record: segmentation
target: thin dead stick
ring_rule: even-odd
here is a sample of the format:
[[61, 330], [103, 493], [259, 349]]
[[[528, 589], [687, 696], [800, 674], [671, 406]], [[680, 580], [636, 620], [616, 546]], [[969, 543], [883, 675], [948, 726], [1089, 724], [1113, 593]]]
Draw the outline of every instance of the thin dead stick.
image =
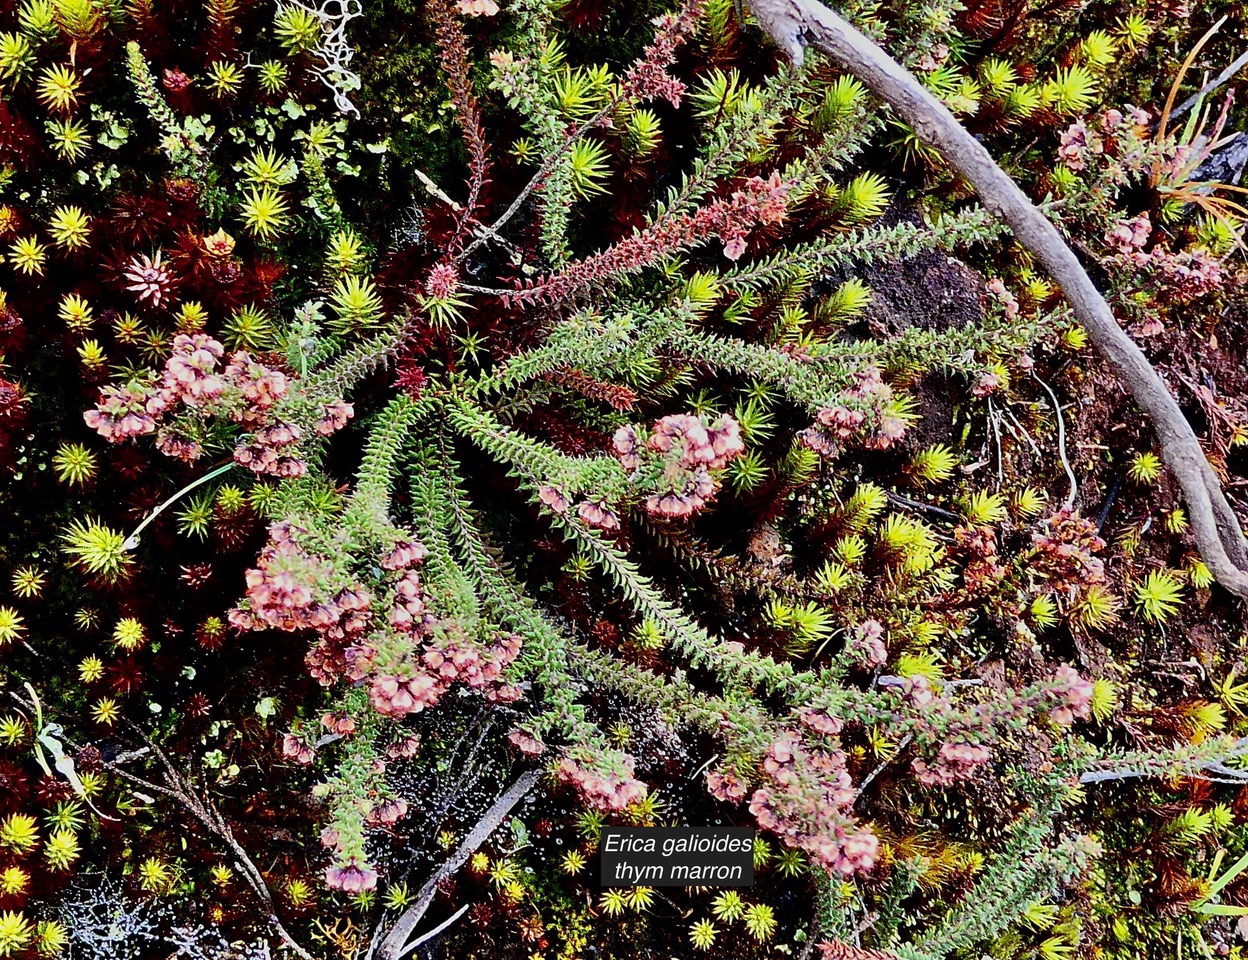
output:
[[381, 945], [380, 956], [385, 960], [398, 960], [405, 954], [412, 932], [432, 902], [439, 884], [459, 870], [472, 854], [483, 844], [515, 806], [532, 790], [540, 778], [542, 772], [535, 770], [522, 775], [505, 792], [501, 794], [464, 839], [454, 853], [421, 888], [414, 903], [397, 920]]
[[756, 19], [796, 65], [801, 63], [807, 42], [856, 75], [975, 188], [987, 209], [1010, 226], [1018, 242], [1047, 269], [1102, 355], [1109, 361], [1158, 434], [1163, 458], [1183, 489], [1197, 546], [1215, 578], [1234, 595], [1248, 600], [1248, 549], [1239, 520], [1229, 504], [1195, 434], [1171, 392], [1135, 342], [1120, 328], [1109, 306], [1061, 235], [977, 140], [960, 125], [947, 108], [902, 67], [852, 25], [815, 0], [749, 0]]

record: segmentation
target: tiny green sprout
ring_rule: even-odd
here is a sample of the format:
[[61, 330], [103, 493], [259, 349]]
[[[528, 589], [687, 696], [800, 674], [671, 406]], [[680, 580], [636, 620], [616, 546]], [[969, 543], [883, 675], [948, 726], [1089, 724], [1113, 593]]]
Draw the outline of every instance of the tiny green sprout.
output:
[[340, 279], [331, 293], [330, 302], [337, 315], [337, 321], [332, 324], [335, 332], [348, 333], [375, 328], [380, 322], [384, 314], [384, 306], [375, 286], [370, 278], [349, 274]]
[[847, 568], [851, 568], [861, 565], [867, 553], [867, 544], [863, 537], [856, 535], [842, 536], [833, 544], [832, 551], [833, 557]]
[[1161, 477], [1163, 470], [1162, 460], [1155, 453], [1145, 451], [1135, 454], [1132, 458], [1127, 472], [1130, 479], [1141, 484], [1153, 484]]
[[317, 13], [300, 5], [290, 4], [279, 5], [274, 21], [274, 32], [279, 42], [290, 56], [311, 52], [321, 41], [323, 33], [323, 26]]
[[1022, 914], [1020, 919], [1034, 930], [1047, 930], [1053, 927], [1059, 918], [1061, 912], [1057, 906], [1038, 902], [1033, 902], [1026, 907]]
[[870, 287], [860, 279], [852, 278], [843, 283], [816, 306], [815, 313], [816, 319], [822, 324], [837, 324], [846, 322], [860, 316], [872, 300], [873, 293]]
[[1109, 65], [1113, 63], [1117, 55], [1118, 41], [1104, 30], [1093, 30], [1081, 41], [1078, 52], [1079, 56], [1092, 72], [1103, 72]]
[[61, 535], [62, 548], [80, 569], [109, 583], [116, 582], [133, 561], [126, 549], [124, 535], [113, 530], [93, 518], [73, 520]]
[[1211, 807], [1208, 812], [1210, 816], [1212, 828], [1215, 832], [1223, 833], [1235, 824], [1235, 815], [1231, 808], [1225, 803], [1218, 803]]
[[145, 645], [147, 639], [144, 627], [136, 618], [123, 618], [118, 621], [113, 634], [113, 642], [119, 648], [131, 653]]
[[632, 642], [641, 649], [649, 651], [656, 651], [664, 648], [668, 642], [659, 624], [650, 618], [646, 618], [637, 625], [632, 634]]
[[388, 885], [384, 904], [387, 909], [398, 911], [406, 908], [412, 901], [412, 896], [406, 883], [400, 883]]
[[108, 697], [103, 697], [96, 701], [91, 712], [94, 722], [102, 726], [111, 727], [121, 716], [120, 708], [115, 699]]
[[1063, 330], [1059, 337], [1062, 347], [1071, 352], [1080, 352], [1087, 348], [1089, 341], [1086, 331], [1083, 327], [1076, 324], [1073, 324]]
[[81, 848], [73, 831], [65, 829], [60, 829], [51, 833], [44, 845], [44, 855], [53, 870], [62, 871], [68, 870], [79, 856]]
[[662, 138], [660, 121], [654, 112], [646, 108], [636, 109], [624, 127], [624, 141], [630, 153], [637, 157], [645, 157], [658, 148]]
[[1182, 586], [1178, 578], [1168, 571], [1157, 570], [1151, 572], [1135, 587], [1133, 596], [1135, 604], [1145, 618], [1156, 623], [1162, 623], [1171, 618], [1180, 609], [1182, 598]]
[[1148, 38], [1152, 29], [1145, 18], [1137, 14], [1131, 14], [1118, 20], [1116, 31], [1123, 42], [1129, 49], [1133, 50], [1143, 44]]
[[81, 801], [75, 799], [58, 802], [52, 812], [44, 818], [50, 829], [77, 831], [86, 825]]
[[786, 484], [794, 487], [806, 485], [814, 478], [819, 466], [819, 456], [813, 449], [795, 440], [790, 444], [778, 466], [778, 474]]
[[510, 153], [517, 165], [524, 166], [532, 164], [537, 155], [537, 149], [533, 140], [528, 137], [522, 137], [515, 140], [511, 146]]
[[98, 340], [88, 339], [82, 342], [77, 349], [77, 353], [82, 364], [90, 370], [98, 370], [107, 365], [107, 355]]
[[1188, 528], [1188, 521], [1186, 512], [1182, 507], [1177, 507], [1165, 513], [1164, 522], [1164, 526], [1167, 532], [1174, 534], [1179, 534]]
[[130, 313], [121, 313], [115, 320], [113, 326], [113, 333], [118, 342], [127, 345], [132, 345], [139, 342], [146, 334], [140, 321]]
[[853, 224], [861, 224], [876, 219], [884, 212], [891, 198], [887, 183], [881, 175], [874, 173], [865, 173], [856, 177], [841, 189], [838, 199], [839, 212], [846, 221]]
[[0, 719], [0, 741], [9, 747], [14, 746], [24, 738], [26, 728], [26, 724], [23, 718], [13, 715], [7, 715]]
[[57, 120], [46, 122], [45, 127], [50, 137], [53, 150], [61, 159], [73, 164], [85, 156], [93, 141], [88, 132], [88, 128], [82, 123], [76, 120]]
[[647, 886], [638, 886], [627, 889], [626, 897], [628, 907], [635, 912], [640, 912], [650, 907], [654, 903], [655, 892], [654, 888]]
[[1017, 74], [1010, 62], [991, 56], [980, 65], [980, 78], [985, 90], [995, 97], [1000, 98], [1007, 96], [1016, 87], [1018, 80]]
[[599, 907], [603, 914], [612, 918], [622, 915], [628, 907], [628, 899], [625, 891], [613, 888], [608, 890], [602, 894], [599, 900]]
[[285, 87], [289, 73], [287, 66], [279, 61], [271, 60], [259, 64], [259, 83], [262, 90], [270, 96], [280, 93]]
[[1020, 84], [1011, 89], [1005, 99], [1003, 107], [1004, 114], [1011, 120], [1021, 120], [1030, 116], [1041, 107], [1042, 100], [1041, 91], [1031, 84]]
[[33, 565], [27, 565], [16, 568], [12, 576], [12, 584], [15, 595], [22, 599], [32, 599], [38, 597], [42, 592], [47, 581], [44, 571]]
[[59, 32], [59, 26], [57, 20], [57, 12], [51, 0], [25, 0], [19, 9], [18, 16], [18, 22], [25, 34], [42, 39], [50, 39]]
[[449, 849], [456, 841], [456, 836], [454, 832], [450, 830], [442, 830], [437, 835], [436, 840], [439, 845], [445, 849]]
[[91, 223], [90, 219], [79, 206], [63, 205], [55, 208], [49, 222], [49, 232], [55, 244], [60, 247], [69, 250], [81, 249], [86, 246], [90, 235]]
[[568, 164], [573, 192], [582, 200], [606, 192], [605, 181], [610, 174], [609, 153], [603, 144], [595, 140], [579, 139], [572, 144], [568, 156]]
[[90, 771], [79, 771], [79, 780], [86, 798], [92, 797], [97, 795], [102, 791], [104, 784], [104, 779], [101, 773]]
[[224, 864], [217, 864], [210, 868], [209, 874], [211, 882], [216, 886], [223, 888], [227, 886], [232, 882], [233, 876], [233, 870], [228, 866]]
[[244, 79], [241, 67], [227, 61], [218, 60], [209, 65], [207, 88], [217, 99], [224, 99], [235, 95], [241, 88]]
[[630, 822], [638, 824], [649, 824], [653, 823], [665, 807], [665, 805], [657, 792], [650, 792], [643, 798], [632, 803], [626, 810], [626, 815]]
[[476, 852], [470, 858], [468, 864], [470, 870], [474, 873], [479, 874], [483, 874], [489, 871], [491, 865], [489, 857], [485, 854], [481, 852]]
[[206, 539], [214, 516], [213, 501], [213, 496], [210, 491], [188, 499], [185, 506], [177, 512], [177, 528], [179, 533], [188, 536], [192, 536], [202, 540]]
[[761, 455], [756, 451], [751, 450], [733, 460], [730, 464], [727, 471], [727, 479], [734, 490], [743, 493], [748, 493], [757, 488], [766, 481], [769, 474], [769, 468]]
[[703, 951], [708, 950], [714, 945], [718, 933], [717, 928], [709, 921], [703, 920], [694, 923], [690, 928], [690, 942], [695, 949]]
[[977, 490], [964, 500], [962, 507], [963, 515], [971, 526], [989, 525], [1002, 522], [1008, 515], [1005, 501], [1003, 495], [991, 493], [985, 490]]
[[226, 322], [222, 334], [222, 339], [233, 349], [263, 349], [272, 345], [277, 332], [274, 323], [262, 309], [253, 304], [238, 309]]
[[26, 814], [15, 813], [0, 821], [0, 847], [14, 852], [20, 855], [33, 850], [39, 841], [37, 824], [34, 817]]
[[137, 871], [141, 888], [148, 892], [160, 894], [167, 891], [172, 883], [172, 874], [167, 865], [157, 857], [149, 857], [140, 864]]
[[821, 593], [830, 594], [838, 593], [852, 584], [853, 576], [842, 563], [830, 560], [824, 563], [816, 573], [813, 580], [815, 586]]
[[19, 866], [9, 866], [0, 872], [0, 894], [11, 896], [24, 892], [29, 882], [29, 874]]
[[104, 674], [104, 664], [98, 657], [92, 656], [88, 656], [81, 661], [78, 669], [80, 680], [85, 683], [93, 683], [99, 680]]
[[208, 314], [203, 304], [197, 301], [187, 301], [180, 305], [175, 315], [177, 330], [182, 333], [195, 333], [203, 330], [208, 320]]
[[305, 879], [293, 878], [286, 883], [286, 895], [292, 907], [299, 908], [309, 903], [313, 898], [313, 893], [311, 887]]
[[1215, 579], [1211, 571], [1204, 561], [1198, 557], [1194, 556], [1187, 559], [1186, 570], [1188, 581], [1194, 589], [1204, 589], [1213, 585]]
[[58, 309], [58, 316], [72, 332], [80, 332], [88, 329], [94, 324], [95, 318], [90, 304], [80, 295], [71, 293], [63, 297]]
[[1092, 108], [1097, 91], [1096, 80], [1088, 68], [1080, 64], [1076, 64], [1058, 70], [1054, 78], [1042, 84], [1041, 96], [1055, 112], [1062, 114], [1078, 114], [1085, 113]]
[[856, 486], [854, 492], [845, 503], [842, 512], [844, 526], [851, 532], [862, 532], [888, 505], [888, 498], [886, 490], [870, 482], [862, 482]]
[[777, 922], [772, 907], [765, 904], [752, 904], [746, 909], [743, 920], [746, 930], [753, 938], [761, 943], [770, 939], [776, 930]]
[[1104, 724], [1111, 718], [1119, 703], [1119, 694], [1116, 686], [1110, 679], [1102, 678], [1094, 681], [1092, 695], [1090, 701], [1090, 707], [1093, 718], [1099, 723]]
[[216, 507], [224, 514], [233, 515], [244, 509], [248, 504], [246, 492], [234, 484], [224, 484], [216, 491], [215, 500]]
[[742, 917], [746, 910], [746, 905], [738, 893], [734, 890], [728, 890], [718, 895], [712, 902], [712, 912], [716, 918], [723, 922], [734, 922]]
[[631, 742], [633, 735], [633, 731], [631, 726], [623, 721], [619, 721], [611, 725], [608, 731], [608, 737], [612, 743], [618, 746], [624, 746]]
[[288, 207], [281, 193], [268, 184], [260, 187], [253, 186], [245, 196], [240, 208], [241, 217], [246, 229], [260, 240], [265, 241], [271, 240], [281, 233], [288, 223]]
[[6, 606], [0, 606], [0, 649], [19, 640], [25, 632], [24, 618], [19, 615], [16, 610]]
[[0, 914], [0, 957], [7, 958], [22, 953], [34, 935], [34, 927], [27, 921], [21, 912], [6, 911]]
[[1028, 618], [1037, 629], [1047, 629], [1056, 626], [1058, 622], [1058, 605], [1051, 595], [1045, 594], [1036, 597], [1030, 605], [1028, 612]]
[[759, 869], [765, 866], [771, 859], [773, 854], [770, 845], [765, 838], [756, 836], [754, 842], [752, 855], [754, 868]]
[[293, 163], [271, 148], [268, 150], [260, 149], [253, 152], [240, 168], [246, 182], [262, 186], [282, 186], [294, 180], [297, 175], [297, 171]]
[[1121, 603], [1105, 586], [1098, 584], [1091, 584], [1085, 588], [1070, 610], [1071, 619], [1076, 626], [1088, 630], [1102, 630], [1118, 622]]
[[586, 809], [579, 814], [577, 820], [577, 827], [579, 834], [589, 840], [596, 843], [599, 839], [604, 822], [602, 814], [598, 811], [590, 809]]
[[715, 274], [701, 271], [697, 271], [687, 278], [684, 285], [683, 295], [693, 309], [700, 314], [709, 310], [719, 299], [723, 292], [719, 279]]
[[2, 32], [0, 36], [0, 83], [10, 86], [14, 86], [28, 75], [35, 63], [35, 53], [28, 39], [22, 33]]
[[37, 922], [35, 935], [37, 952], [44, 957], [50, 957], [62, 953], [69, 942], [69, 934], [65, 926], [57, 920], [41, 920]]
[[366, 257], [363, 242], [350, 227], [336, 232], [331, 236], [325, 259], [327, 268], [334, 274], [353, 273], [357, 271], [364, 265]]
[[[1051, 192], [1058, 197], [1068, 196], [1078, 185], [1080, 181], [1078, 174], [1065, 165], [1058, 165], [1049, 170], [1049, 177]], [[1077, 352], [1086, 348], [1088, 341], [1086, 333], [1082, 327], [1073, 326], [1059, 334], [1059, 344], [1064, 348], [1072, 352]]]
[[1013, 498], [1013, 505], [1016, 512], [1023, 517], [1034, 517], [1039, 515], [1044, 509], [1048, 499], [1047, 494], [1034, 486], [1027, 486], [1018, 491]]
[[560, 867], [563, 873], [570, 875], [574, 875], [580, 872], [585, 866], [587, 862], [586, 858], [579, 850], [570, 850], [566, 852], [561, 860]]
[[55, 112], [69, 113], [76, 107], [81, 86], [81, 81], [71, 66], [55, 65], [46, 68], [42, 71], [37, 87], [37, 96], [39, 101]]
[[15, 270], [27, 276], [43, 276], [47, 246], [39, 242], [35, 236], [17, 238], [10, 246], [8, 260]]
[[953, 475], [958, 463], [958, 457], [945, 444], [936, 444], [916, 453], [907, 468], [908, 475], [917, 483], [922, 484], [941, 482]]
[[364, 912], [371, 911], [376, 901], [376, 890], [365, 890], [353, 895], [350, 899], [353, 906]]
[[779, 874], [787, 878], [791, 878], [801, 875], [808, 868], [801, 851], [795, 848], [786, 847], [776, 860], [775, 868]]

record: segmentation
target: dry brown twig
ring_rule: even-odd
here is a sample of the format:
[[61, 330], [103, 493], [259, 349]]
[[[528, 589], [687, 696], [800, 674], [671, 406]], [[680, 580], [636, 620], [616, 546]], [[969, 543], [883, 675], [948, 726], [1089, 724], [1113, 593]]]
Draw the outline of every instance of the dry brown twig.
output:
[[975, 189], [987, 209], [1010, 226], [1018, 242], [1048, 270], [1101, 354], [1109, 361], [1157, 432], [1165, 462], [1181, 486], [1189, 510], [1191, 527], [1202, 557], [1219, 583], [1238, 597], [1248, 600], [1248, 549], [1241, 526], [1196, 436], [1173, 395], [1136, 343], [1121, 329], [1108, 305], [1063, 237], [976, 139], [963, 128], [944, 105], [926, 90], [910, 73], [852, 25], [816, 0], [749, 0], [756, 20], [795, 64], [801, 65], [807, 43], [857, 76]]

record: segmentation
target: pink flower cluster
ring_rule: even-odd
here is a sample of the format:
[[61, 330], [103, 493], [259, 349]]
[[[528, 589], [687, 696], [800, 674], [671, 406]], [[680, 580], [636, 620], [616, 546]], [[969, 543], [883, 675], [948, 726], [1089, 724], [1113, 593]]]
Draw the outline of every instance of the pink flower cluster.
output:
[[984, 746], [961, 743], [945, 743], [940, 747], [936, 759], [930, 764], [918, 757], [912, 763], [912, 767], [919, 782], [927, 786], [947, 786], [970, 777], [977, 767], [987, 763], [991, 758], [991, 752]]
[[703, 418], [687, 414], [665, 416], [655, 424], [644, 442], [633, 426], [620, 427], [613, 437], [613, 450], [620, 463], [642, 490], [650, 492], [641, 505], [650, 516], [661, 519], [683, 519], [702, 509], [718, 490], [718, 484], [712, 472], [721, 470], [744, 451], [739, 426], [732, 417], [724, 415], [708, 426]]
[[557, 779], [575, 789], [586, 804], [595, 809], [607, 811], [619, 811], [645, 798], [647, 791], [646, 785], [633, 776], [634, 760], [626, 754], [611, 754], [590, 758], [570, 750], [560, 760], [553, 771]]
[[307, 552], [299, 545], [298, 538], [307, 531], [288, 522], [273, 523], [269, 531], [269, 540], [259, 556], [256, 567], [245, 574], [248, 606], [232, 609], [229, 614], [230, 623], [240, 630], [274, 629], [289, 632], [308, 630], [326, 634], [352, 613], [369, 607], [367, 590], [344, 591], [336, 598], [326, 597], [327, 585], [334, 580], [336, 572], [328, 561]]
[[349, 894], [357, 894], [375, 889], [378, 880], [378, 876], [376, 871], [353, 860], [343, 865], [331, 866], [325, 870], [325, 879], [326, 885], [333, 889], [337, 889]]
[[1018, 299], [1009, 289], [1001, 278], [992, 278], [986, 285], [987, 292], [1002, 306], [1005, 317], [1010, 320], [1017, 318], [1020, 312], [1020, 305]]
[[514, 302], [545, 301], [563, 301], [609, 280], [641, 269], [713, 237], [723, 242], [725, 255], [735, 260], [745, 252], [745, 239], [754, 225], [778, 223], [785, 218], [792, 182], [783, 180], [777, 171], [765, 180], [756, 176], [748, 180], [726, 200], [715, 200], [692, 213], [662, 217], [644, 231], [637, 232], [599, 253], [574, 262], [558, 273], [526, 284], [523, 288], [507, 293], [506, 297]]
[[870, 449], [887, 449], [903, 438], [907, 429], [905, 421], [890, 409], [893, 389], [884, 382], [878, 367], [871, 365], [856, 373], [853, 384], [845, 391], [846, 404], [817, 410], [814, 424], [797, 435], [804, 445], [829, 458], [839, 455], [847, 441], [862, 432], [869, 416], [864, 408], [872, 410], [873, 432], [863, 438], [863, 445]]
[[1058, 686], [1057, 692], [1064, 702], [1051, 713], [1051, 718], [1060, 725], [1069, 726], [1077, 718], [1085, 719], [1090, 716], [1094, 685], [1083, 677], [1069, 665], [1062, 665], [1057, 670], [1054, 678]]
[[493, 700], [515, 700], [519, 693], [517, 689], [501, 682], [502, 672], [516, 659], [522, 643], [517, 635], [505, 634], [487, 651], [475, 644], [447, 637], [436, 637], [429, 641], [420, 657], [402, 667], [403, 674], [379, 672], [372, 677], [369, 691], [371, 705], [381, 714], [397, 718], [420, 712], [435, 705], [454, 683], [459, 682], [475, 689], [490, 688], [487, 695]]
[[628, 100], [640, 100], [660, 97], [669, 101], [673, 108], [679, 108], [685, 89], [685, 85], [670, 75], [666, 70], [674, 61], [678, 47], [697, 27], [704, 5], [702, 0], [687, 0], [678, 12], [655, 17], [656, 33], [654, 39], [637, 62], [628, 70], [621, 84], [621, 95]]
[[[232, 355], [224, 369], [217, 370], [225, 348], [208, 335], [177, 335], [159, 380], [153, 387], [135, 382], [122, 387], [104, 386], [96, 408], [83, 414], [85, 422], [112, 443], [155, 431], [161, 419], [181, 412], [226, 417], [253, 432], [250, 440], [239, 443], [234, 452], [234, 461], [258, 474], [295, 478], [305, 472], [304, 462], [295, 455], [295, 448], [303, 436], [303, 428], [278, 418], [273, 408], [286, 396], [290, 385], [285, 374], [260, 362], [243, 350]], [[203, 454], [202, 447], [174, 423], [162, 426], [157, 436], [157, 448], [167, 455], [191, 462]], [[324, 404], [318, 419], [310, 425], [316, 434], [327, 437], [343, 427], [354, 413], [351, 405], [340, 400]]]
[[829, 872], [847, 876], [871, 870], [878, 852], [878, 840], [871, 832], [854, 821], [850, 812], [856, 796], [845, 762], [845, 756], [840, 750], [811, 747], [795, 735], [786, 735], [771, 743], [761, 765], [766, 784], [754, 792], [750, 802], [750, 810], [761, 828], [776, 834], [787, 844], [805, 850], [814, 862]]
[[888, 652], [883, 640], [884, 628], [877, 620], [869, 619], [858, 625], [855, 631], [853, 649], [858, 654], [860, 662], [868, 668], [872, 668], [883, 665], [888, 660]]
[[1105, 542], [1098, 534], [1094, 524], [1069, 509], [1064, 509], [1047, 520], [1047, 532], [1033, 535], [1033, 544], [1037, 552], [1032, 567], [1043, 573], [1054, 587], [1061, 590], [1071, 587], [1104, 582], [1106, 578], [1103, 561], [1094, 555], [1105, 547]]

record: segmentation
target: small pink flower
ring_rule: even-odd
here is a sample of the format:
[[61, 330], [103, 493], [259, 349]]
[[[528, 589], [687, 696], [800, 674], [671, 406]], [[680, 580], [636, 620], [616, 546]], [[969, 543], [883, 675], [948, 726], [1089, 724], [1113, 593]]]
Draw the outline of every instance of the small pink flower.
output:
[[492, 17], [498, 14], [500, 7], [492, 0], [459, 0], [457, 8], [462, 16], [479, 16]]
[[378, 877], [375, 870], [360, 867], [356, 860], [351, 860], [344, 866], [336, 866], [325, 869], [325, 881], [327, 886], [352, 894], [361, 893], [376, 888]]

